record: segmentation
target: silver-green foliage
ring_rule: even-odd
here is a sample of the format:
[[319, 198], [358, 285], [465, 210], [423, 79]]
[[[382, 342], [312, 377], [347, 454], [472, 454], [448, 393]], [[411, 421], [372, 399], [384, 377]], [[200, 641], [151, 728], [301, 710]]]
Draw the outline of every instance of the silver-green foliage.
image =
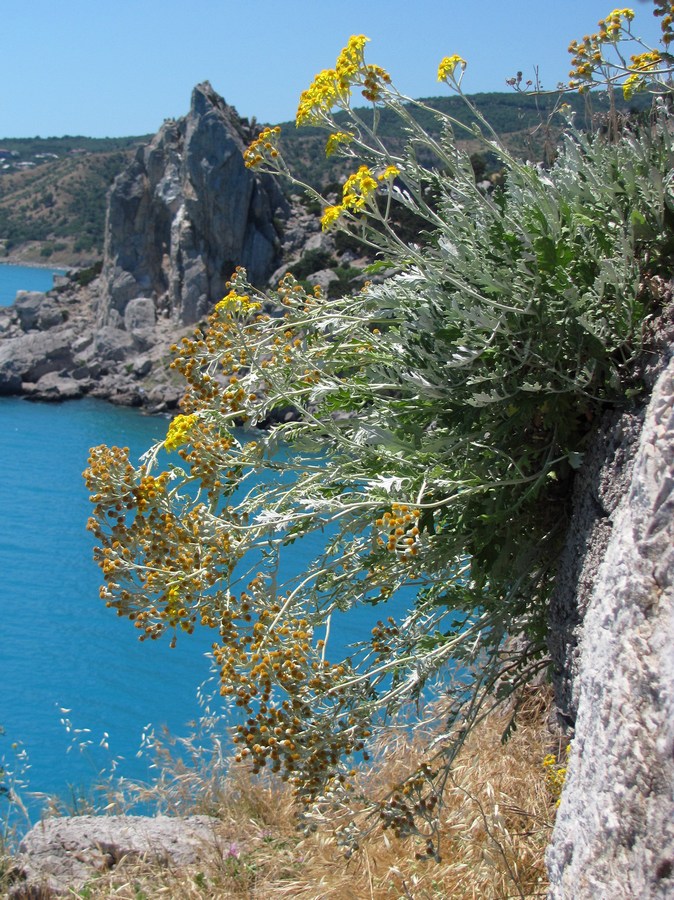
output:
[[[242, 271], [195, 341], [184, 343], [176, 363], [189, 382], [184, 416], [171, 427], [167, 448], [186, 442], [164, 480], [148, 478], [160, 460], [158, 445], [137, 471], [106, 450], [95, 451], [89, 477], [96, 505], [94, 525], [109, 604], [130, 615], [151, 635], [198, 621], [220, 630], [223, 693], [235, 696], [249, 717], [238, 738], [257, 769], [270, 762], [311, 798], [340, 796], [345, 783], [340, 758], [360, 749], [380, 714], [417, 698], [427, 679], [462, 666], [452, 724], [475, 721], [485, 697], [507, 693], [544, 665], [547, 606], [565, 526], [574, 471], [581, 465], [588, 435], [605, 407], [627, 402], [643, 321], [657, 303], [646, 285], [667, 263], [671, 245], [671, 120], [663, 108], [653, 123], [628, 129], [615, 142], [579, 134], [570, 123], [556, 162], [547, 170], [511, 157], [485, 123], [471, 133], [502, 160], [503, 185], [488, 192], [476, 186], [468, 155], [456, 144], [453, 121], [444, 119], [444, 139], [430, 138], [406, 112], [405, 98], [382, 85], [381, 101], [402, 116], [409, 138], [405, 156], [390, 158], [372, 126], [352, 114], [350, 137], [338, 149], [367, 167], [338, 210], [338, 222], [377, 249], [389, 276], [354, 295], [331, 300], [286, 278], [274, 296], [253, 290]], [[333, 659], [329, 633], [332, 614], [367, 604], [384, 605], [398, 590], [413, 585], [417, 598], [399, 622], [383, 622], [342, 660]], [[300, 552], [305, 535], [325, 531], [325, 546], [290, 583], [282, 583], [284, 554]], [[394, 204], [404, 204], [420, 221], [419, 243], [401, 241], [392, 224]], [[248, 425], [268, 424], [242, 445], [233, 427], [243, 418]], [[436, 153], [436, 169], [415, 162], [420, 144]], [[413, 826], [387, 806], [384, 811], [401, 833]], [[527, 640], [504, 652], [504, 637], [523, 633]], [[451, 760], [457, 741], [435, 750]], [[282, 169], [282, 156], [266, 159]]]

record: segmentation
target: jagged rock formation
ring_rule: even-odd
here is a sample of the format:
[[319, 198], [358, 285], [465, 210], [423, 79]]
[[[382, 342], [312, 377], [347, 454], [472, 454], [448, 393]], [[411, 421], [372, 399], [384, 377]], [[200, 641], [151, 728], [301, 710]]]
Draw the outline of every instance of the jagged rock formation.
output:
[[557, 696], [565, 724], [572, 729], [573, 739], [568, 774], [548, 856], [551, 900], [645, 900], [674, 896], [674, 363], [672, 335], [660, 358], [666, 367], [657, 380], [647, 409], [610, 422], [599, 436], [594, 454], [577, 494], [576, 515], [570, 531], [565, 563], [566, 581], [560, 583], [553, 607], [553, 651]]
[[14, 885], [8, 896], [14, 900], [72, 895], [82, 889], [87, 881], [99, 874], [112, 870], [125, 860], [175, 866], [187, 866], [212, 856], [222, 845], [221, 824], [219, 820], [206, 816], [175, 817], [109, 816], [80, 816], [48, 819], [35, 825], [21, 842], [19, 855], [15, 862]]
[[167, 121], [147, 147], [140, 148], [132, 165], [115, 180], [109, 198], [103, 278], [104, 290], [98, 318], [99, 324], [122, 328], [127, 304], [136, 298], [153, 298], [159, 311], [182, 323], [196, 323], [225, 294], [225, 283], [237, 265], [244, 265], [253, 283], [263, 284], [280, 261], [280, 239], [274, 224], [276, 216], [286, 212], [286, 204], [274, 179], [254, 175], [244, 166], [242, 152], [254, 136], [246, 122], [205, 82], [194, 88], [189, 115], [177, 121]]
[[254, 174], [244, 166], [242, 153], [257, 131], [204, 82], [193, 90], [190, 113], [177, 121], [167, 120], [149, 145], [139, 148], [132, 163], [117, 177], [109, 193], [105, 254], [101, 276], [84, 287], [66, 283], [45, 294], [22, 294], [12, 307], [0, 307], [0, 395], [20, 393], [41, 400], [57, 400], [89, 395], [128, 405], [142, 405], [155, 412], [175, 410], [182, 392], [182, 384], [169, 370], [171, 344], [193, 331], [192, 324], [201, 321], [226, 292], [226, 282], [237, 265], [244, 266], [253, 285], [273, 284], [294, 265], [296, 276], [340, 294], [362, 285], [362, 266], [368, 263], [354, 249], [338, 251], [333, 236], [322, 233], [316, 208], [308, 209], [300, 202], [288, 203], [273, 176]]
[[[149, 145], [139, 148], [133, 163], [118, 176], [110, 192], [107, 218], [105, 259], [101, 276], [85, 287], [66, 283], [45, 294], [21, 293], [12, 307], [0, 307], [0, 395], [21, 393], [42, 400], [57, 400], [89, 395], [128, 405], [143, 405], [154, 411], [174, 410], [182, 393], [182, 383], [169, 372], [170, 344], [193, 329], [188, 326], [202, 319], [226, 291], [225, 282], [237, 265], [245, 266], [252, 281], [262, 286], [279, 267], [284, 250], [278, 231], [290, 209], [273, 177], [253, 175], [244, 165], [242, 153], [255, 130], [205, 82], [193, 90], [190, 114], [177, 121], [167, 121]], [[294, 227], [291, 239], [302, 242]]]

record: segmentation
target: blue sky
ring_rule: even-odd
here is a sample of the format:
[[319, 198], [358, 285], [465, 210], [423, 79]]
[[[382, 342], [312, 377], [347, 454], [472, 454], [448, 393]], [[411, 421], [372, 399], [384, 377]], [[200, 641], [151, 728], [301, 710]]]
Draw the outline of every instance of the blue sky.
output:
[[[206, 79], [241, 114], [269, 123], [293, 119], [299, 95], [320, 69], [330, 67], [351, 33], [370, 36], [367, 59], [388, 69], [398, 89], [412, 97], [433, 96], [445, 90], [436, 81], [437, 64], [443, 56], [458, 53], [469, 61], [463, 87], [469, 92], [507, 90], [504, 80], [520, 69], [531, 78], [537, 65], [544, 88], [552, 88], [569, 73], [568, 42], [594, 30], [597, 20], [613, 8], [610, 0], [526, 0], [506, 3], [487, 0], [331, 0], [190, 0], [117, 0], [101, 3], [88, 0], [0, 0], [0, 138], [65, 135], [116, 136], [154, 133], [165, 118], [186, 114], [193, 85]], [[635, 0], [640, 35], [656, 42], [660, 25], [651, 15], [651, 2]]]

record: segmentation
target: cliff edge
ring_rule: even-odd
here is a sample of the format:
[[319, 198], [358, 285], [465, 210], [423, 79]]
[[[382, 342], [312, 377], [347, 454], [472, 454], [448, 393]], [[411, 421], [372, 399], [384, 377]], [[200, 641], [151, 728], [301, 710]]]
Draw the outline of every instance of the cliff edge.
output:
[[658, 357], [660, 371], [646, 409], [608, 421], [597, 437], [594, 457], [577, 486], [576, 515], [570, 529], [560, 583], [552, 608], [552, 647], [557, 701], [563, 720], [573, 737], [567, 777], [547, 858], [551, 900], [611, 900], [674, 897], [674, 361], [671, 323]]

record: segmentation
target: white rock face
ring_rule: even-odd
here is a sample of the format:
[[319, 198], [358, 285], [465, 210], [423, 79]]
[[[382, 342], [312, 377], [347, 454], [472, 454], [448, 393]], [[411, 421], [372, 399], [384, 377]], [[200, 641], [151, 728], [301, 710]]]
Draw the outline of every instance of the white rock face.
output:
[[23, 879], [9, 892], [12, 899], [71, 895], [97, 873], [111, 870], [123, 859], [129, 856], [175, 866], [189, 865], [212, 854], [219, 843], [218, 836], [219, 820], [206, 816], [174, 817], [112, 816], [80, 816], [48, 819], [34, 826], [21, 843], [17, 866], [22, 871]]
[[568, 775], [547, 860], [551, 885], [549, 900], [645, 900], [674, 897], [674, 359], [656, 382], [647, 412], [628, 491], [613, 517], [612, 533], [584, 619], [575, 692], [579, 701]]

